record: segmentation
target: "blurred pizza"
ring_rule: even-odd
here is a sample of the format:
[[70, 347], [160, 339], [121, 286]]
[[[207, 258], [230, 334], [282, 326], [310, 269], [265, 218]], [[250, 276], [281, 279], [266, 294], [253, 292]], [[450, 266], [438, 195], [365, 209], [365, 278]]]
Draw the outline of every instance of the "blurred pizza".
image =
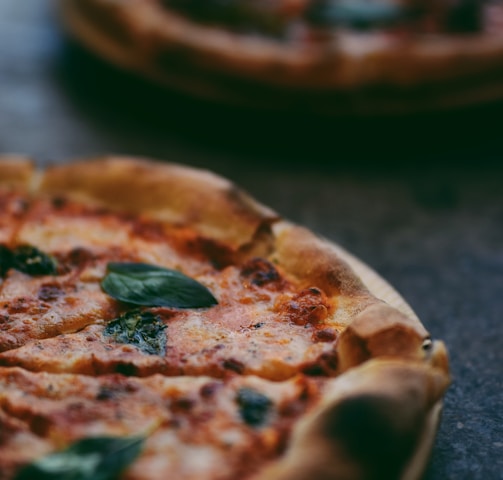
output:
[[233, 103], [273, 107], [297, 107], [330, 112], [390, 112], [430, 110], [487, 101], [503, 97], [503, 2], [498, 0], [77, 0], [60, 1], [63, 21], [77, 39], [108, 60], [169, 86], [199, 95]]

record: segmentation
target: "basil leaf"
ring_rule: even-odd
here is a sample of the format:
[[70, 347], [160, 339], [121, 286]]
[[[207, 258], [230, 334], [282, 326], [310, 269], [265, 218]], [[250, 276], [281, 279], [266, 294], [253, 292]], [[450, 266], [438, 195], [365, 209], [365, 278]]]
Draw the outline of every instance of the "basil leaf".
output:
[[144, 438], [139, 436], [127, 437], [105, 437], [91, 437], [83, 439], [73, 444], [65, 450], [48, 455], [23, 468], [16, 476], [14, 480], [102, 480], [113, 480], [129, 465], [137, 458], [143, 446]]
[[57, 264], [54, 258], [46, 254], [35, 247], [27, 245], [22, 245], [17, 247], [13, 251], [14, 263], [13, 268], [28, 274], [31, 275], [53, 275], [57, 273]]
[[239, 408], [240, 415], [247, 424], [253, 427], [260, 427], [265, 423], [273, 406], [273, 402], [265, 395], [253, 389], [245, 387], [242, 387], [238, 392], [236, 398]]
[[13, 265], [14, 261], [12, 252], [6, 247], [4, 245], [0, 245], [0, 275], [1, 277], [5, 276], [5, 275], [9, 269], [13, 267]]
[[143, 306], [162, 306], [178, 308], [195, 308], [215, 306], [218, 302], [207, 288], [195, 280], [177, 271], [143, 263], [113, 263], [108, 263], [108, 272], [101, 284], [104, 291], [114, 298], [127, 303]]
[[166, 351], [166, 346], [167, 340], [164, 331], [166, 327], [162, 322], [159, 316], [148, 311], [142, 312], [138, 310], [132, 310], [111, 321], [106, 327], [104, 331], [105, 335], [113, 337], [116, 342], [126, 344], [131, 344], [148, 354], [152, 354], [164, 356]]
[[57, 274], [57, 262], [53, 257], [43, 252], [37, 248], [29, 245], [22, 245], [18, 246], [13, 249], [10, 249], [0, 244], [0, 275], [4, 276], [8, 270], [12, 268], [32, 276], [43, 275], [53, 275]]
[[306, 20], [314, 25], [327, 26], [349, 26], [358, 29], [365, 29], [374, 26], [379, 26], [392, 24], [400, 20], [404, 20], [410, 16], [411, 12], [404, 6], [386, 1], [352, 0], [317, 0], [311, 4], [306, 13]]

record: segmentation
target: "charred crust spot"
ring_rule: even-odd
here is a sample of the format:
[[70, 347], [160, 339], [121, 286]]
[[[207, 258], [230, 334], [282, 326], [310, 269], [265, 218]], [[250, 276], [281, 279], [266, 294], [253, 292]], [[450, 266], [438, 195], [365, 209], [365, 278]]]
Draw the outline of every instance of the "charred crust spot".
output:
[[241, 270], [241, 276], [251, 283], [251, 285], [262, 286], [273, 284], [277, 284], [281, 279], [280, 275], [272, 263], [265, 259], [256, 257], [249, 260], [244, 264]]

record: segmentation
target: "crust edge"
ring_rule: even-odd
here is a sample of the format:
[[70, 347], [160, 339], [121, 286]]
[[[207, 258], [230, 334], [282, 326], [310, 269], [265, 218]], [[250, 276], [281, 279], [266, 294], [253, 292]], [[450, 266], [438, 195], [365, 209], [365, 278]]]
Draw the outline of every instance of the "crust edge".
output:
[[271, 224], [279, 217], [276, 213], [258, 202], [226, 179], [209, 171], [174, 163], [154, 161], [146, 158], [109, 155], [107, 156], [75, 159], [66, 164], [49, 168], [43, 173], [39, 189], [40, 193], [57, 194], [66, 194], [111, 208], [137, 214], [144, 214], [154, 219], [180, 225], [189, 224], [201, 233], [217, 241], [224, 241], [236, 250], [250, 242], [261, 227]]

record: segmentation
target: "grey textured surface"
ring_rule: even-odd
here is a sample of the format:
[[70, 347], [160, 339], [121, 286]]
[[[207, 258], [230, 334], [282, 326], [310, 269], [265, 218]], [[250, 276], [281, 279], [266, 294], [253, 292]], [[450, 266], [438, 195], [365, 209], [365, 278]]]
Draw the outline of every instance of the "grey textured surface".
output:
[[444, 339], [450, 351], [454, 382], [447, 394], [441, 426], [426, 476], [427, 480], [461, 479], [502, 480], [503, 474], [503, 105], [489, 105], [456, 112], [391, 119], [315, 119], [299, 114], [269, 114], [240, 111], [200, 102], [158, 89], [104, 65], [64, 38], [48, 0], [0, 0], [0, 151], [27, 153], [45, 164], [75, 157], [109, 152], [145, 155], [205, 167], [227, 176], [290, 219], [304, 224], [332, 240], [337, 241], [377, 270], [403, 294], [435, 337]]

